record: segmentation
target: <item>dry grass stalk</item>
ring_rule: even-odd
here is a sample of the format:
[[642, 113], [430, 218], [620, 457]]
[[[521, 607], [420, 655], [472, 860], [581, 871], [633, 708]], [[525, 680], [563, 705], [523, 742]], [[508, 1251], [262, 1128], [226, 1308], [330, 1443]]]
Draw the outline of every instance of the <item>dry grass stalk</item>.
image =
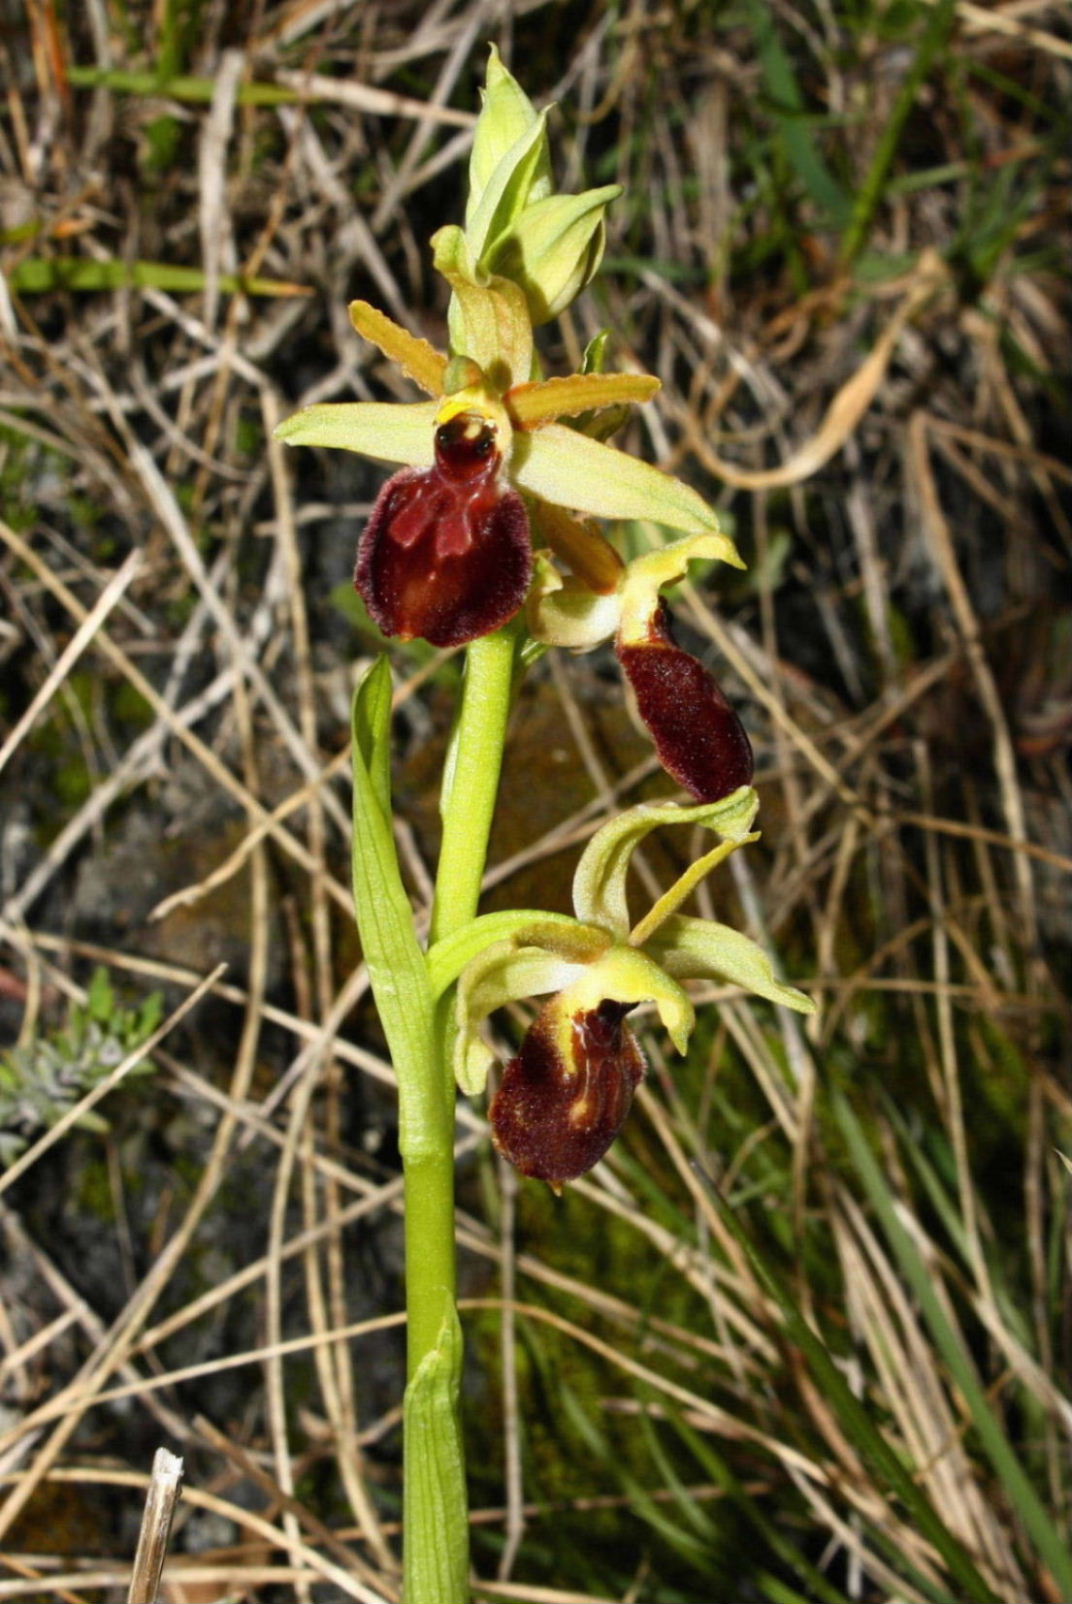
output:
[[154, 1456], [144, 1510], [128, 1593], [128, 1604], [156, 1604], [168, 1548], [171, 1526], [176, 1504], [180, 1495], [183, 1472], [183, 1460], [161, 1447]]

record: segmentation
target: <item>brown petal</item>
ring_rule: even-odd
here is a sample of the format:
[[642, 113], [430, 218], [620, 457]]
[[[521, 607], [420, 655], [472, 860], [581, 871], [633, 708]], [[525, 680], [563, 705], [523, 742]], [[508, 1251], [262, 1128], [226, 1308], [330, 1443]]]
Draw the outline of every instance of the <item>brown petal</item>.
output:
[[668, 610], [662, 602], [651, 622], [648, 642], [637, 644], [617, 644], [617, 654], [636, 698], [638, 713], [651, 734], [662, 767], [699, 802], [716, 801], [752, 781], [753, 755], [744, 726], [708, 670], [673, 641]]
[[499, 628], [521, 608], [532, 577], [532, 556], [527, 513], [520, 495], [501, 485], [494, 431], [483, 421], [462, 413], [436, 430], [436, 465], [429, 469], [403, 469], [384, 484], [359, 542], [355, 584], [376, 624], [386, 633], [407, 639], [421, 637], [440, 647], [457, 646]]
[[[624, 1022], [627, 1006], [608, 1000], [563, 1022], [557, 998], [545, 1004], [527, 1033], [519, 1053], [507, 1067], [489, 1112], [495, 1147], [525, 1175], [547, 1181], [556, 1190], [590, 1170], [605, 1155], [627, 1117], [635, 1089], [645, 1074], [645, 1061], [635, 1038]], [[567, 1058], [560, 1049], [564, 1035], [569, 1044]]]

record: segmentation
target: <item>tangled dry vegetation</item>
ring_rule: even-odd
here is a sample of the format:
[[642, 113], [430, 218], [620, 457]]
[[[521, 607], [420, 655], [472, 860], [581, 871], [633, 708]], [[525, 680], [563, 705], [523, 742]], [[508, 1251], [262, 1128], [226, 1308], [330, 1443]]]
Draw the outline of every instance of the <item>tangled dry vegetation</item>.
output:
[[[536, 100], [558, 99], [568, 187], [620, 180], [603, 281], [545, 350], [549, 371], [567, 371], [600, 326], [619, 331], [618, 359], [660, 374], [663, 396], [629, 425], [634, 448], [694, 482], [726, 511], [751, 570], [718, 591], [698, 583], [677, 609], [745, 715], [757, 751], [764, 845], [704, 895], [766, 941], [822, 1003], [814, 1028], [727, 994], [687, 1064], [653, 1055], [642, 1107], [608, 1161], [560, 1202], [495, 1167], [478, 1107], [459, 1107], [458, 1139], [477, 1598], [546, 1601], [1067, 1600], [1072, 1316], [1068, 1186], [1072, 672], [1068, 230], [1072, 28], [1061, 4], [594, 5], [269, 0], [247, 7], [35, 0], [2, 45], [0, 377], [0, 1003], [10, 1163], [0, 1179], [0, 1598], [124, 1598], [151, 1456], [164, 1442], [186, 1462], [164, 1597], [398, 1600], [399, 1184], [391, 1089], [347, 906], [347, 706], [356, 673], [382, 646], [350, 600], [354, 532], [378, 485], [363, 463], [273, 445], [272, 426], [300, 403], [384, 395], [385, 368], [347, 325], [346, 302], [359, 294], [442, 345], [445, 305], [428, 267], [427, 235], [455, 214], [486, 39], [495, 37]], [[655, 768], [600, 658], [548, 660], [517, 711], [488, 899], [555, 904], [582, 843], [616, 802], [644, 795]], [[417, 904], [427, 897], [436, 808], [423, 780], [442, 744], [456, 663], [429, 651], [396, 654], [402, 847]], [[96, 1022], [113, 1055], [80, 1083], [69, 1012], [101, 965]], [[130, 1022], [153, 990], [166, 1015], [148, 1045]]]

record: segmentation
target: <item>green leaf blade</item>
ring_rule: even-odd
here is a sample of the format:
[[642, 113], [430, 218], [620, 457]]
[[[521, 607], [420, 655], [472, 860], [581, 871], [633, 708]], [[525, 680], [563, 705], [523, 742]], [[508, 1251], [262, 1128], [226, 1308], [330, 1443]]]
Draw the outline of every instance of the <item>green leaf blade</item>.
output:
[[404, 1507], [404, 1534], [407, 1599], [434, 1600], [439, 1604], [464, 1604], [468, 1597], [468, 1506], [458, 1410], [463, 1335], [453, 1306], [443, 1322], [436, 1346], [424, 1356], [407, 1388], [404, 1409], [404, 1453], [407, 1470]]
[[386, 658], [381, 658], [357, 688], [353, 709], [354, 834], [352, 852], [353, 893], [360, 938], [374, 996], [399, 1080], [400, 1140], [404, 1153], [415, 1154], [433, 1144], [433, 1133], [427, 1130], [420, 1083], [438, 1064], [433, 1001], [425, 959], [417, 939], [411, 906], [402, 881], [390, 822], [389, 745], [391, 702], [390, 668]]

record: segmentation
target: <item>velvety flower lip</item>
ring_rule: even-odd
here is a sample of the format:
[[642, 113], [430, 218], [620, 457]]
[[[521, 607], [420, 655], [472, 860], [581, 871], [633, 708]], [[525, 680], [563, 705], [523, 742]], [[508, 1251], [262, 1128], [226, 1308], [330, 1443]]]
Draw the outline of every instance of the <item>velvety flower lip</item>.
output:
[[651, 734], [661, 766], [699, 802], [715, 802], [752, 782], [753, 752], [742, 722], [705, 666], [678, 645], [673, 637], [669, 609], [661, 600], [650, 620], [646, 641], [627, 643], [619, 638], [616, 653], [634, 694], [639, 715]]
[[430, 468], [407, 468], [396, 474], [383, 486], [359, 542], [354, 582], [376, 624], [387, 634], [407, 639], [420, 636], [439, 647], [455, 647], [501, 627], [521, 608], [532, 576], [532, 555], [527, 512], [520, 495], [503, 482], [502, 457], [494, 425], [481, 414], [462, 411], [438, 425], [434, 438], [435, 464]]
[[623, 1125], [646, 1067], [641, 1049], [624, 1021], [631, 1006], [605, 998], [595, 1008], [564, 1013], [561, 995], [544, 1004], [525, 1037], [518, 1055], [508, 1064], [489, 1111], [493, 1141], [498, 1151], [527, 1176], [545, 1181], [556, 1191], [587, 1172], [604, 1157]]

